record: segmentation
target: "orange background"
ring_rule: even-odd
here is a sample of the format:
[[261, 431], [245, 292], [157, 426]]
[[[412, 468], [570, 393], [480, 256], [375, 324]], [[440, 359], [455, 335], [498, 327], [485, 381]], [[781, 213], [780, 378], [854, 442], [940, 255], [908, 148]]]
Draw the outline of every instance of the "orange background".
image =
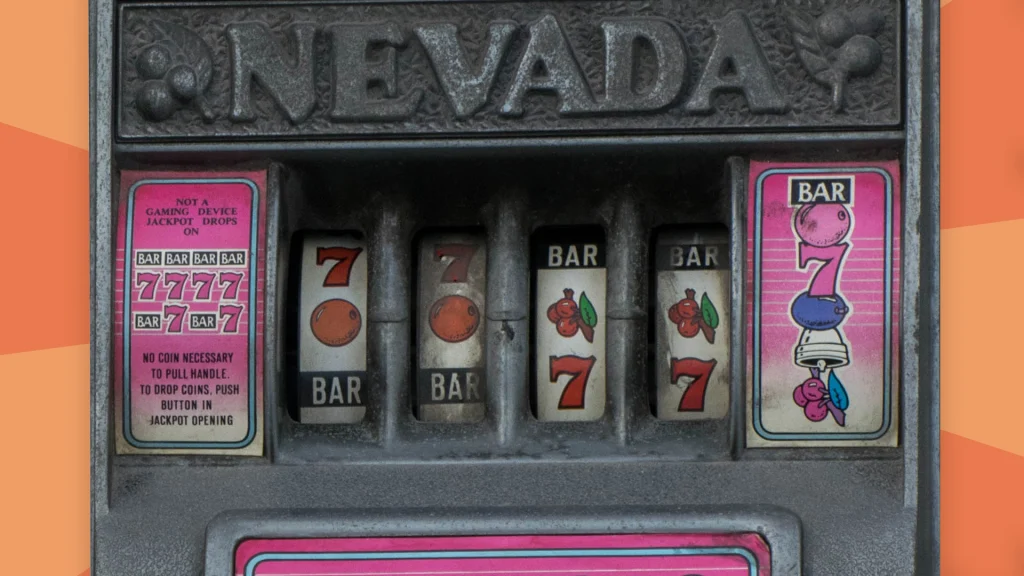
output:
[[[6, 202], [0, 210], [0, 268], [8, 271], [0, 286], [0, 382], [6, 407], [0, 422], [0, 439], [4, 447], [0, 478], [0, 543], [8, 572], [52, 576], [79, 576], [89, 573], [89, 482], [88, 17], [86, 0], [7, 1], [0, 11], [0, 78], [0, 165]], [[1024, 391], [1015, 361], [1021, 354], [1018, 327], [1024, 323], [1024, 304], [995, 308], [1002, 296], [1013, 302], [1018, 294], [1004, 291], [1024, 279], [1014, 247], [1024, 245], [1024, 118], [1024, 77], [1018, 63], [1024, 58], [1024, 0], [942, 0], [942, 22], [942, 323], [942, 565], [945, 576], [1024, 575], [1024, 432], [1020, 428]], [[39, 428], [33, 404], [46, 397], [48, 425]], [[50, 278], [49, 282], [18, 282], [19, 278]]]

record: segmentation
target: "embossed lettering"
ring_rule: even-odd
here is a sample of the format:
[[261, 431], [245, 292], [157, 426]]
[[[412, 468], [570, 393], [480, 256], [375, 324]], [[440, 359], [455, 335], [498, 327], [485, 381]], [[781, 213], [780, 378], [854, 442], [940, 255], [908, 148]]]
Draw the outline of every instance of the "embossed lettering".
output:
[[781, 15], [751, 0], [738, 0], [720, 12], [680, 0], [651, 4], [637, 14], [626, 2], [567, 4], [546, 0], [521, 9], [506, 0], [427, 3], [421, 6], [374, 2], [344, 7], [334, 0], [310, 4], [257, 3], [245, 8], [222, 4], [130, 3], [119, 13], [118, 137], [137, 142], [182, 139], [203, 141], [239, 138], [264, 141], [285, 137], [319, 142], [328, 139], [397, 138], [579, 134], [700, 133], [749, 130], [853, 128], [878, 129], [900, 124], [899, 98], [870, 98], [871, 94], [898, 94], [900, 68], [887, 60], [899, 56], [899, 15], [895, 1], [860, 9], [856, 23], [840, 14], [826, 23], [819, 8], [794, 8]]
[[272, 39], [268, 26], [262, 23], [251, 22], [227, 25], [226, 32], [230, 46], [232, 81], [232, 97], [230, 119], [236, 122], [252, 121], [256, 117], [250, 102], [253, 78], [257, 81], [293, 124], [298, 124], [307, 118], [315, 106], [313, 43], [315, 35], [315, 26], [311, 24], [295, 24], [290, 27], [290, 35], [296, 53], [294, 58], [290, 57], [282, 46]]
[[[687, 58], [681, 38], [672, 25], [665, 21], [654, 19], [616, 19], [603, 22], [601, 26], [605, 37], [606, 59], [606, 79], [605, 98], [600, 109], [608, 112], [654, 110], [667, 106], [677, 98], [682, 88], [686, 76]], [[635, 89], [636, 46], [641, 38], [650, 43], [654, 50], [656, 58], [657, 74], [652, 86], [643, 94], [638, 94]]]
[[458, 118], [467, 118], [483, 107], [493, 86], [497, 71], [514, 32], [518, 29], [518, 25], [512, 22], [497, 21], [490, 24], [487, 41], [487, 47], [478, 72], [474, 73], [457, 38], [458, 28], [453, 24], [444, 23], [419, 26], [414, 30], [423, 45], [441, 85]]
[[693, 94], [686, 105], [686, 111], [693, 113], [710, 113], [712, 109], [711, 99], [719, 91], [737, 91], [743, 93], [752, 113], [783, 113], [789, 107], [776, 86], [772, 73], [745, 14], [739, 11], [732, 11], [715, 27], [716, 37], [715, 46]]
[[[334, 90], [330, 118], [336, 121], [396, 120], [408, 117], [415, 111], [423, 94], [421, 89], [416, 89], [402, 96], [398, 95], [396, 71], [397, 54], [396, 48], [404, 45], [405, 40], [398, 26], [391, 22], [367, 24], [333, 24], [326, 29], [331, 40]], [[371, 61], [366, 59], [367, 51], [376, 47], [382, 55], [379, 60]], [[381, 86], [384, 98], [371, 99], [370, 88], [375, 85]]]
[[529, 26], [529, 42], [522, 57], [505, 102], [501, 109], [501, 114], [509, 116], [519, 116], [523, 114], [523, 100], [530, 91], [554, 92], [560, 99], [560, 111], [563, 115], [591, 112], [595, 107], [590, 89], [584, 78], [566, 37], [554, 16], [548, 14]]

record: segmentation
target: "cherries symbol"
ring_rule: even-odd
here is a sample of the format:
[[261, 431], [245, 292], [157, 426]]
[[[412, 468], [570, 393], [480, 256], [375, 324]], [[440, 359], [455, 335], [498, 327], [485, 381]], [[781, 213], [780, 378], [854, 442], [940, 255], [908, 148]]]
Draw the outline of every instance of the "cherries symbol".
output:
[[819, 369], [811, 369], [812, 376], [796, 387], [793, 392], [793, 397], [796, 404], [804, 409], [805, 418], [813, 422], [819, 422], [824, 420], [830, 412], [840, 426], [845, 426], [845, 410], [849, 404], [849, 399], [834, 373], [830, 373], [828, 388], [819, 377]]
[[826, 392], [824, 383], [815, 376], [806, 380], [800, 385], [795, 388], [793, 394], [795, 403], [804, 408], [805, 416], [813, 422], [819, 422], [825, 419], [828, 414]]
[[670, 307], [668, 311], [669, 320], [676, 325], [680, 335], [685, 338], [693, 338], [701, 331], [709, 343], [714, 344], [715, 330], [718, 326], [720, 320], [716, 309], [705, 292], [699, 305], [695, 299], [696, 293], [694, 289], [685, 289], [686, 297]]
[[579, 305], [573, 300], [574, 290], [567, 288], [563, 290], [563, 297], [548, 307], [547, 312], [547, 317], [551, 322], [556, 324], [556, 330], [562, 337], [571, 338], [578, 332], [582, 332], [585, 339], [592, 344], [594, 336], [594, 328], [597, 322], [597, 316], [596, 311], [585, 292], [581, 293]]
[[153, 22], [151, 32], [155, 41], [141, 50], [136, 59], [135, 66], [142, 84], [135, 95], [135, 107], [142, 116], [151, 122], [160, 122], [169, 119], [178, 109], [192, 107], [199, 111], [203, 120], [209, 122], [214, 120], [214, 113], [204, 96], [212, 80], [212, 53], [208, 45], [193, 31], [176, 24], [164, 22]]

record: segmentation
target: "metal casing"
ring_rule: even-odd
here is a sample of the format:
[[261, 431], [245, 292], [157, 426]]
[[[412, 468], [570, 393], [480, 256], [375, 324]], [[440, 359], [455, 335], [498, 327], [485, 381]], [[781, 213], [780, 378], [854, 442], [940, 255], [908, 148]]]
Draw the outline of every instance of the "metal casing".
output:
[[[191, 3], [91, 0], [92, 575], [221, 574], [236, 536], [554, 533], [704, 529], [765, 524], [790, 564], [776, 566], [773, 574], [937, 574], [939, 383], [938, 4], [918, 0], [866, 2], [885, 16], [879, 69], [841, 93], [815, 75], [798, 53], [799, 14], [817, 14], [840, 3], [675, 1], [641, 6], [625, 2]], [[732, 318], [744, 318], [744, 261], [749, 159], [803, 162], [900, 160], [902, 181], [900, 410], [898, 447], [747, 449], [744, 440], [745, 361], [740, 345], [731, 357], [732, 402], [728, 420], [684, 429], [654, 418], [648, 405], [651, 231], [670, 224], [731, 223]], [[268, 170], [264, 372], [263, 457], [116, 455], [113, 385], [113, 286], [120, 169], [208, 170], [215, 168]], [[371, 278], [366, 316], [370, 381], [380, 383], [358, 425], [300, 425], [287, 415], [289, 324], [295, 296], [288, 289], [292, 235], [303, 230], [364, 232]], [[608, 254], [607, 409], [596, 422], [540, 423], [531, 414], [529, 392], [533, 324], [528, 239], [542, 225], [597, 225], [605, 228]], [[480, 225], [487, 235], [487, 415], [478, 423], [441, 424], [417, 422], [412, 407], [415, 381], [413, 239], [420, 228]], [[620, 99], [599, 110], [600, 97], [617, 93], [603, 82], [600, 38], [630, 29], [617, 18], [631, 15], [674, 26], [686, 57], [679, 89], [659, 106]], [[133, 62], [156, 21], [178, 23], [208, 44], [212, 66], [204, 103], [183, 107], [161, 123], [146, 120], [136, 102], [140, 79]], [[331, 50], [350, 36], [331, 27], [354, 22], [392, 22], [404, 45], [393, 56], [400, 72], [384, 97], [423, 93], [415, 112], [370, 110], [334, 94], [345, 81], [332, 72]], [[468, 41], [483, 66], [489, 23], [515, 23], [492, 90], [479, 106], [469, 90], [456, 93], [429, 78], [432, 66], [418, 39], [448, 49], [441, 21], [471, 22], [481, 31]], [[551, 20], [561, 25], [592, 91], [586, 98], [567, 75], [569, 104], [514, 98], [524, 29], [539, 38], [551, 31]], [[275, 96], [261, 87], [247, 105], [234, 96], [229, 70], [246, 62], [231, 55], [231, 33], [241, 38], [266, 28], [301, 63], [302, 34], [313, 34], [308, 85], [280, 71]], [[775, 86], [752, 106], [731, 94], [703, 105], [702, 74], [715, 57], [715, 33], [746, 28], [760, 44], [765, 62], [732, 65], [773, 70]], [[745, 342], [745, 325], [732, 323], [731, 341]]]

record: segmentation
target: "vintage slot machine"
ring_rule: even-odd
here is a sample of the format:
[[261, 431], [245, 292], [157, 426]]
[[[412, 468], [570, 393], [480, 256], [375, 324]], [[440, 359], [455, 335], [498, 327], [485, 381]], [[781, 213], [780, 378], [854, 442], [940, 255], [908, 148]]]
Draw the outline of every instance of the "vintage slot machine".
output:
[[92, 0], [92, 28], [93, 576], [583, 575], [630, 573], [673, 576], [928, 575], [938, 572], [938, 355], [937, 2], [885, 0], [398, 0], [180, 1]]

